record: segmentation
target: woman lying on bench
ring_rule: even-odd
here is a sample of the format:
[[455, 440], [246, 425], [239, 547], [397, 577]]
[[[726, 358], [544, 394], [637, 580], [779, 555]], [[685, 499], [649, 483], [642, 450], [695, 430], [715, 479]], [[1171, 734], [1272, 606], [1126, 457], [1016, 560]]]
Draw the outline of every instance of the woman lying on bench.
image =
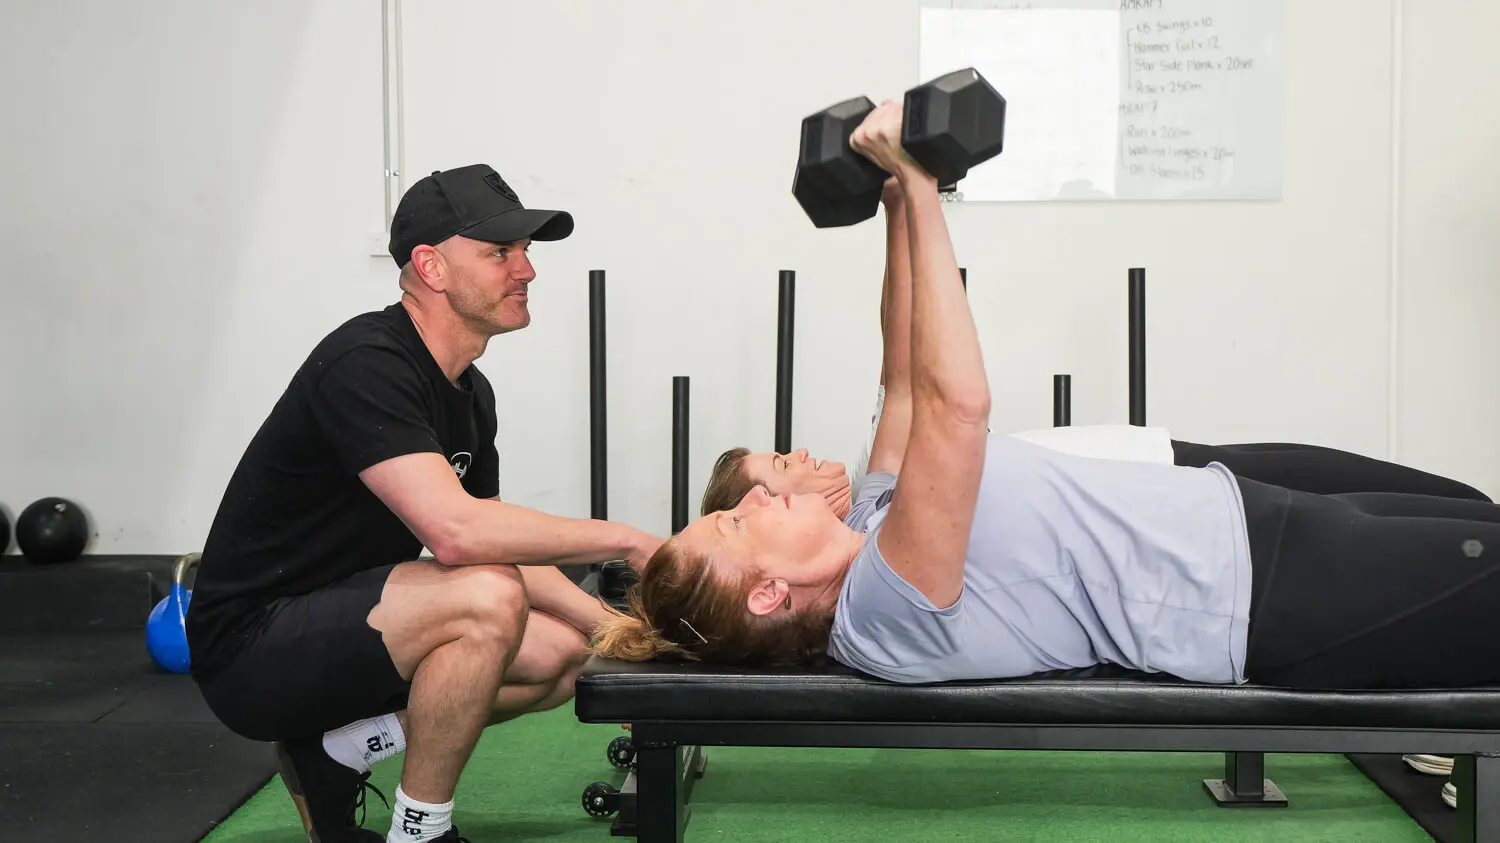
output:
[[[763, 485], [772, 495], [820, 494], [839, 517], [849, 519], [852, 500], [862, 487], [874, 438], [882, 424], [890, 427], [897, 440], [890, 444], [900, 450], [910, 423], [909, 355], [910, 351], [911, 275], [905, 205], [898, 182], [890, 179], [882, 196], [886, 222], [885, 271], [879, 308], [883, 343], [881, 377], [871, 431], [852, 477], [841, 462], [815, 459], [805, 448], [786, 454], [731, 448], [717, 459], [702, 501], [701, 514], [733, 509], [754, 486]], [[1131, 459], [1198, 467], [1217, 461], [1239, 477], [1310, 492], [1329, 494], [1356, 492], [1395, 492], [1490, 501], [1484, 493], [1464, 483], [1417, 469], [1337, 449], [1294, 443], [1203, 444], [1174, 439], [1165, 428], [1117, 424], [1051, 428], [1010, 434], [1070, 454], [1116, 459]], [[845, 522], [862, 530], [862, 522]]]
[[934, 180], [900, 150], [901, 107], [888, 100], [871, 114], [852, 139], [854, 147], [900, 180], [907, 210], [912, 268], [910, 432], [899, 450], [883, 426], [877, 433], [863, 496], [895, 488], [866, 533], [845, 526], [817, 494], [776, 496], [757, 486], [734, 509], [702, 517], [661, 547], [629, 594], [630, 611], [601, 623], [593, 648], [600, 655], [631, 660], [668, 656], [731, 664], [797, 665], [832, 659], [894, 682], [997, 679], [1107, 663], [1204, 682], [1330, 687], [1455, 686], [1500, 680], [1500, 507], [1479, 501], [1390, 494], [1318, 495], [1238, 478], [1217, 462], [1202, 468], [1080, 457], [987, 431], [990, 399], [986, 374]]

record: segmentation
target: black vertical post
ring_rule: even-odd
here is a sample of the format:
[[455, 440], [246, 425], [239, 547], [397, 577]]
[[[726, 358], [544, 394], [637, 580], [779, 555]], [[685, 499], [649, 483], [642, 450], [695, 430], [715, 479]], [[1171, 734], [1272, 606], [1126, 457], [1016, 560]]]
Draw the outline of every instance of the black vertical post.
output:
[[[590, 518], [607, 521], [608, 511], [606, 399], [605, 338], [605, 270], [589, 270], [589, 357], [590, 449]], [[596, 577], [596, 587], [602, 594], [605, 588], [604, 580], [609, 579], [608, 587], [617, 598], [623, 598], [622, 571], [627, 569], [622, 561], [584, 566], [563, 566], [562, 570], [575, 583], [585, 587], [590, 577]]]
[[1145, 290], [1145, 268], [1131, 268], [1129, 272], [1129, 420], [1131, 425], [1142, 426], [1146, 425], [1146, 387]]
[[672, 534], [677, 534], [687, 526], [689, 519], [688, 490], [689, 436], [689, 378], [685, 376], [673, 376], [672, 460]]
[[775, 429], [774, 448], [779, 453], [789, 453], [792, 449], [792, 413], [793, 357], [795, 295], [795, 272], [791, 270], [781, 270], [779, 276], [779, 294], [776, 384]]
[[606, 397], [605, 270], [590, 270], [589, 275], [589, 329], [591, 480], [591, 518], [604, 520], [608, 518]]
[[1053, 380], [1053, 427], [1069, 426], [1071, 422], [1071, 374], [1055, 374]]

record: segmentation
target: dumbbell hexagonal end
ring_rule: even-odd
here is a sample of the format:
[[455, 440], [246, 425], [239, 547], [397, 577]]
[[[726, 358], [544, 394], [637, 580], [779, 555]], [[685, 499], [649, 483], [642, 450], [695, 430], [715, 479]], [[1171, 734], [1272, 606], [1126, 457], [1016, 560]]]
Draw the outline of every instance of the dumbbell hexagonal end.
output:
[[854, 225], [873, 217], [878, 212], [881, 191], [878, 186], [873, 192], [849, 193], [828, 193], [814, 178], [809, 178], [805, 170], [799, 167], [794, 176], [793, 195], [809, 218], [817, 228], [830, 228]]
[[818, 228], [852, 225], [874, 216], [878, 209], [880, 193], [887, 174], [848, 145], [852, 133], [876, 106], [868, 97], [857, 97], [837, 104], [805, 118], [802, 122], [798, 163], [793, 186], [793, 195]]
[[952, 184], [963, 178], [971, 168], [1000, 154], [1003, 149], [1006, 101], [973, 67], [946, 74], [908, 91], [904, 103], [903, 148], [942, 184]]

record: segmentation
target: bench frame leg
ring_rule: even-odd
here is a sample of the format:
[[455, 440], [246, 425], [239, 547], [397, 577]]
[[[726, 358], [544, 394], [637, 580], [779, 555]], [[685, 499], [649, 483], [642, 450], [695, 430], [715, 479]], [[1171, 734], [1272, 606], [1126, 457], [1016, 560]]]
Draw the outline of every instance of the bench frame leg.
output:
[[707, 760], [701, 748], [649, 740], [649, 733], [644, 738], [637, 726], [634, 743], [636, 749], [635, 766], [620, 793], [621, 800], [619, 814], [611, 830], [612, 836], [636, 838], [644, 843], [682, 843], [691, 813], [690, 799], [694, 784], [705, 775]]
[[1455, 755], [1452, 780], [1457, 790], [1457, 803], [1458, 818], [1456, 840], [1478, 843], [1483, 841], [1500, 840], [1500, 755]]
[[637, 838], [646, 843], [681, 843], [684, 839], [690, 810], [681, 784], [684, 768], [683, 747], [674, 745], [644, 744], [637, 742], [637, 783], [636, 806]]
[[1205, 779], [1203, 783], [1206, 789], [1219, 805], [1226, 807], [1288, 807], [1288, 799], [1275, 784], [1264, 776], [1264, 754], [1259, 752], [1225, 752], [1225, 775], [1223, 779]]

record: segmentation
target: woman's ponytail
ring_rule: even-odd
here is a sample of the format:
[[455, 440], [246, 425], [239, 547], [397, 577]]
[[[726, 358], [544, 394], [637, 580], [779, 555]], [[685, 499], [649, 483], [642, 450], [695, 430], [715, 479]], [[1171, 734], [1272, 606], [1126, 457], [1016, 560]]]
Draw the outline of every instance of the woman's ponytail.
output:
[[665, 639], [645, 618], [646, 614], [642, 603], [639, 585], [634, 585], [629, 590], [627, 596], [629, 612], [623, 613], [611, 608], [609, 617], [597, 625], [594, 639], [589, 648], [590, 652], [598, 656], [632, 662], [645, 662], [665, 654], [684, 654], [683, 648]]

